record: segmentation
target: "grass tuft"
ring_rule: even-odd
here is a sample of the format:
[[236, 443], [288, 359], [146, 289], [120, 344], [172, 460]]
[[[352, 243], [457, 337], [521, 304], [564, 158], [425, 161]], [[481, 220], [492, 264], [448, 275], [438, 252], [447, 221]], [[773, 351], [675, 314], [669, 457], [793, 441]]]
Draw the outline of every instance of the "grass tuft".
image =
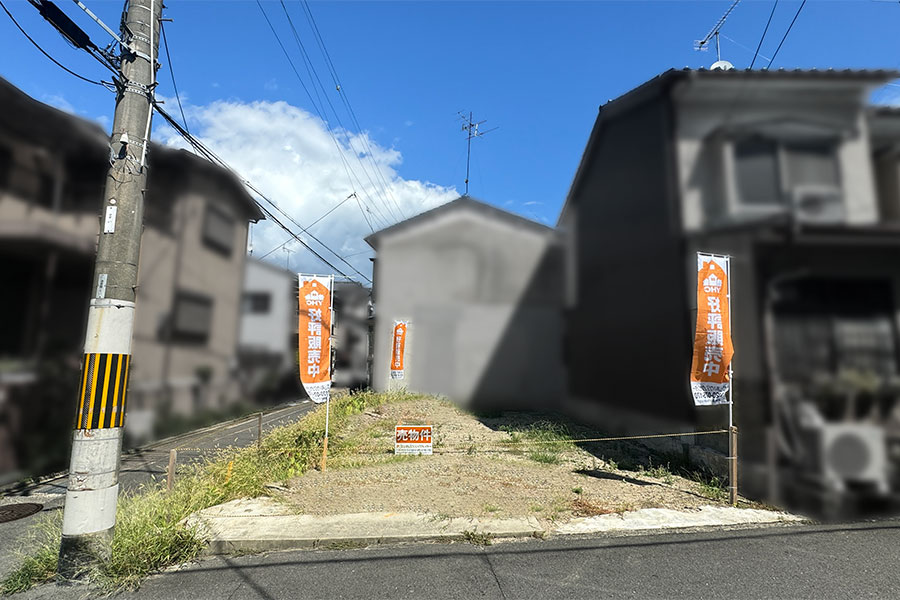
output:
[[[144, 578], [160, 569], [192, 560], [205, 545], [198, 532], [183, 524], [184, 519], [194, 512], [238, 498], [263, 496], [267, 493], [266, 483], [286, 481], [315, 467], [320, 459], [324, 437], [325, 411], [324, 405], [297, 422], [275, 429], [264, 437], [259, 451], [254, 447], [225, 450], [201, 464], [194, 465], [176, 479], [172, 493], [158, 486], [148, 486], [136, 493], [120, 496], [111, 559], [89, 575], [89, 580], [107, 592], [137, 587]], [[0, 587], [4, 593], [19, 592], [54, 578], [61, 535], [61, 514], [54, 519], [40, 521], [32, 532], [32, 551], [24, 557], [19, 568], [4, 579]], [[404, 392], [380, 393], [366, 391], [333, 398], [331, 408], [332, 449], [336, 454], [342, 451], [340, 436], [335, 435], [350, 416], [384, 404], [414, 399], [418, 396]]]

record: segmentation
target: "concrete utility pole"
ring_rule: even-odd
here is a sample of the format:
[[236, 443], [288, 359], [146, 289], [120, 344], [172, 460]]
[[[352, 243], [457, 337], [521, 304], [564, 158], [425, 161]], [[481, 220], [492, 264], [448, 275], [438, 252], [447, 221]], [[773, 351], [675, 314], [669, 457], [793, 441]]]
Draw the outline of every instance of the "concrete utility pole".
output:
[[115, 113], [111, 139], [111, 163], [104, 192], [98, 248], [87, 323], [82, 377], [78, 390], [77, 413], [64, 512], [58, 572], [66, 578], [77, 577], [93, 565], [109, 558], [116, 517], [119, 465], [128, 381], [147, 173], [146, 162], [152, 111], [151, 101], [155, 80], [162, 0], [128, 0], [121, 28], [123, 41], [127, 48], [122, 48]]

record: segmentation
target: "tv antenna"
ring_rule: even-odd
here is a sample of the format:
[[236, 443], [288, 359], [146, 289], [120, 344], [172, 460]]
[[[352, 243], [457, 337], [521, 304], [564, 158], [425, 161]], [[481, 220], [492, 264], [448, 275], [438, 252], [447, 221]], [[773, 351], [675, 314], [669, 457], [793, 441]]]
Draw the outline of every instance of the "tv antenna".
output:
[[471, 148], [471, 142], [474, 138], [481, 137], [497, 129], [497, 127], [482, 131], [478, 128], [485, 123], [485, 120], [477, 122], [473, 122], [473, 113], [470, 111], [467, 116], [464, 111], [459, 111], [458, 114], [463, 123], [461, 130], [467, 133], [467, 160], [466, 167], [465, 190], [464, 196], [468, 196], [470, 168]]
[[714, 39], [717, 57], [717, 62], [721, 61], [719, 38], [719, 34], [720, 30], [724, 25], [727, 19], [740, 2], [742, 0], [733, 0], [731, 5], [702, 40], [696, 40], [694, 44], [694, 49], [700, 51], [707, 51], [709, 42]]

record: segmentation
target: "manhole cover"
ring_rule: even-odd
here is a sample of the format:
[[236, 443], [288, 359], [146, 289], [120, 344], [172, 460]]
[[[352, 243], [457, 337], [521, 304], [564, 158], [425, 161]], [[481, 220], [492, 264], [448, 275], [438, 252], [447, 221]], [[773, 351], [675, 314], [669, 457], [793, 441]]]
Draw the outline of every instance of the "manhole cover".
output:
[[40, 504], [34, 503], [19, 503], [0, 506], [0, 523], [8, 522], [23, 518], [39, 512], [44, 507]]

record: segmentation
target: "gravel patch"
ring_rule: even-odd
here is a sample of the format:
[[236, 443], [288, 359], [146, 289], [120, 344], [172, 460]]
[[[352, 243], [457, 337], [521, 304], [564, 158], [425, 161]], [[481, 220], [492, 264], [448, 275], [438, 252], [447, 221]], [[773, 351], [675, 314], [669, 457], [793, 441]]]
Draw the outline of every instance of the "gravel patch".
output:
[[[388, 405], [354, 417], [346, 429], [331, 438], [335, 453], [330, 454], [327, 472], [311, 471], [289, 482], [288, 489], [282, 492], [282, 500], [299, 514], [326, 515], [365, 512], [408, 512], [429, 513], [443, 518], [529, 516], [557, 521], [647, 508], [692, 509], [716, 503], [703, 495], [697, 483], [672, 475], [654, 479], [645, 473], [619, 470], [584, 450], [567, 444], [565, 450], [544, 452], [559, 464], [536, 462], [531, 452], [539, 447], [523, 442], [511, 445], [512, 434], [489, 427], [446, 401], [430, 398]], [[431, 456], [399, 457], [393, 456], [393, 427], [400, 421], [410, 424], [430, 423], [434, 426], [435, 454]]]

